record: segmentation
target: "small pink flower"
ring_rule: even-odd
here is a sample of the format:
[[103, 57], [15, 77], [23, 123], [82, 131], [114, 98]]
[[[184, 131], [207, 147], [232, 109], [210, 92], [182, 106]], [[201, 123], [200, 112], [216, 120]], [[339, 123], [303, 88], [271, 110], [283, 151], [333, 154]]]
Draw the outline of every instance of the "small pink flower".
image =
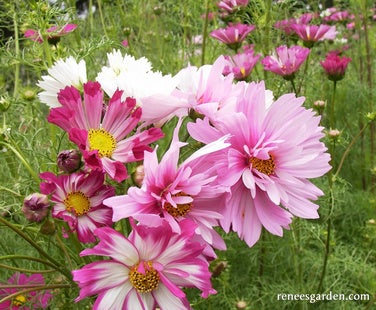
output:
[[104, 185], [104, 174], [100, 172], [94, 171], [88, 174], [81, 172], [68, 175], [61, 175], [57, 176], [49, 172], [45, 172], [39, 175], [45, 181], [40, 184], [41, 193], [51, 196], [51, 200], [54, 204], [52, 214], [53, 217], [61, 219], [67, 222], [72, 230], [77, 232], [78, 239], [82, 242], [96, 242], [93, 232], [97, 227], [112, 225], [112, 209], [107, 207], [101, 202], [105, 199], [115, 195], [115, 190], [112, 186]]
[[210, 36], [224, 43], [232, 49], [237, 50], [250, 32], [251, 32], [255, 29], [254, 25], [243, 24], [239, 23], [235, 24], [230, 23], [226, 28], [222, 28], [215, 30], [210, 33]]
[[293, 24], [302, 24], [306, 25], [314, 18], [314, 14], [312, 13], [306, 13], [299, 16], [301, 17], [296, 18], [292, 18], [284, 20], [277, 21], [274, 25], [274, 27], [283, 31], [287, 34], [285, 35], [291, 35], [295, 33], [294, 29], [292, 27]]
[[127, 48], [128, 46], [129, 48], [129, 43], [127, 39], [126, 39], [121, 42], [122, 46]]
[[80, 289], [80, 294], [76, 301], [81, 300], [89, 296], [98, 295], [92, 310], [107, 309], [156, 309], [157, 305], [160, 309], [190, 309], [189, 303], [182, 288], [189, 287], [195, 287], [202, 291], [201, 296], [205, 298], [216, 293], [210, 282], [210, 273], [208, 269], [208, 263], [202, 255], [203, 247], [198, 243], [192, 241], [195, 228], [189, 221], [182, 223], [182, 230], [180, 234], [173, 233], [169, 226], [149, 227], [132, 223], [133, 229], [128, 238], [108, 227], [97, 229], [94, 234], [101, 240], [93, 249], [87, 249], [81, 252], [81, 256], [94, 255], [109, 257], [89, 264], [80, 269], [72, 271], [74, 281], [78, 282]]
[[320, 61], [321, 66], [323, 67], [326, 73], [329, 80], [334, 81], [338, 81], [343, 79], [348, 65], [351, 61], [351, 58], [345, 56], [341, 57], [335, 52], [329, 52], [326, 56], [325, 60], [324, 61]]
[[[143, 159], [144, 150], [152, 150], [148, 145], [162, 137], [163, 133], [160, 129], [154, 128], [149, 129], [139, 132], [132, 133], [133, 130], [137, 127], [141, 117], [142, 109], [136, 106], [136, 100], [127, 96], [126, 101], [121, 100], [122, 91], [116, 91], [109, 101], [108, 106], [104, 105], [103, 92], [98, 82], [89, 82], [84, 84], [84, 94], [82, 102], [80, 92], [74, 87], [67, 87], [60, 91], [58, 95], [58, 99], [62, 106], [60, 107], [51, 109], [48, 117], [48, 121], [57, 125], [69, 133], [69, 137], [81, 150], [85, 161], [86, 167], [97, 170], [106, 172], [115, 181], [120, 182], [127, 178], [128, 174], [124, 163], [133, 162]], [[128, 137], [131, 132], [132, 135]]]
[[217, 3], [217, 7], [229, 13], [233, 13], [236, 10], [247, 6], [249, 2], [249, 0], [222, 0]]
[[255, 55], [253, 48], [245, 48], [244, 52], [239, 53], [231, 56], [225, 56], [226, 61], [227, 59], [227, 64], [224, 69], [223, 72], [224, 75], [228, 75], [229, 73], [233, 73], [235, 78], [239, 81], [244, 80], [250, 75], [259, 58], [260, 58], [260, 54]]
[[[9, 300], [4, 301], [0, 305], [0, 309], [21, 310], [46, 309], [48, 306], [48, 304], [52, 297], [50, 290], [43, 291], [41, 290], [33, 291], [18, 295]], [[0, 299], [1, 299], [22, 290], [31, 287], [21, 287], [24, 285], [35, 285], [36, 287], [45, 284], [45, 282], [42, 274], [34, 274], [29, 277], [21, 273], [17, 272], [8, 280], [8, 284], [13, 285], [20, 285], [20, 288], [0, 288]], [[6, 287], [6, 283], [0, 286]]]
[[[50, 44], [55, 44], [59, 42], [61, 36], [64, 36], [75, 30], [78, 26], [75, 24], [67, 24], [62, 27], [57, 26], [55, 25], [47, 29], [46, 32], [47, 39]], [[28, 38], [39, 43], [43, 43], [43, 36], [41, 32], [33, 29], [29, 29], [25, 31], [24, 36], [26, 38]]]
[[296, 72], [304, 62], [307, 58], [310, 52], [309, 48], [298, 46], [293, 46], [289, 48], [283, 45], [276, 48], [277, 55], [267, 56], [260, 62], [264, 65], [264, 70], [271, 71], [283, 77], [288, 80], [294, 79]]
[[326, 39], [330, 40], [334, 40], [336, 36], [336, 30], [335, 26], [331, 26], [322, 24], [318, 26], [316, 25], [294, 24], [291, 27], [303, 42], [304, 46], [311, 48], [314, 44], [316, 42], [320, 40], [324, 40]]

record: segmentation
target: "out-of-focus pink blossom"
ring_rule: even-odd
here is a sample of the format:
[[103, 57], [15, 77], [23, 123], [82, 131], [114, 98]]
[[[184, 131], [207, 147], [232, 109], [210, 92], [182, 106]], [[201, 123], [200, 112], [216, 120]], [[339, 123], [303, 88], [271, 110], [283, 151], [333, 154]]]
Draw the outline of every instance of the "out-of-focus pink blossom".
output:
[[324, 61], [320, 61], [321, 66], [323, 67], [326, 73], [329, 80], [334, 81], [338, 81], [343, 79], [346, 71], [347, 67], [351, 60], [351, 58], [343, 56], [344, 57], [340, 57], [337, 52], [329, 52], [326, 56], [325, 60]]
[[228, 64], [224, 67], [223, 74], [226, 75], [233, 73], [236, 80], [245, 80], [251, 73], [254, 67], [260, 58], [260, 54], [255, 54], [253, 48], [245, 48], [244, 51], [230, 56], [228, 55], [224, 56]]
[[240, 8], [248, 6], [249, 0], [223, 0], [218, 3], [217, 2], [217, 7], [229, 13], [233, 13], [236, 10]]
[[[47, 29], [45, 35], [47, 39], [50, 44], [57, 44], [62, 36], [64, 36], [75, 30], [78, 26], [75, 24], [67, 24], [62, 27], [55, 25]], [[43, 42], [43, 38], [44, 36], [41, 32], [40, 30], [29, 29], [25, 31], [24, 36], [26, 38], [28, 38], [36, 42], [41, 43]]]
[[304, 46], [311, 48], [314, 44], [316, 42], [320, 40], [324, 40], [326, 39], [330, 40], [334, 40], [337, 34], [335, 26], [331, 26], [322, 24], [318, 26], [318, 25], [293, 24], [291, 27], [303, 42]]

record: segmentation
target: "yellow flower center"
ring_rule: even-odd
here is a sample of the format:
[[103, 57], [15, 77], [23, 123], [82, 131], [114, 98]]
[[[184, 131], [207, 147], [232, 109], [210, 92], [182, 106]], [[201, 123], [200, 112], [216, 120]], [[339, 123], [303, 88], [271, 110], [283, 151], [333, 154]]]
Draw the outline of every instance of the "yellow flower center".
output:
[[253, 168], [264, 174], [268, 175], [268, 176], [274, 173], [275, 165], [275, 163], [273, 158], [270, 154], [270, 158], [266, 160], [263, 160], [255, 157], [251, 157], [249, 160], [249, 164], [251, 164], [252, 168]]
[[[167, 201], [164, 205], [164, 209], [172, 216], [174, 217], [185, 216], [190, 210], [192, 206], [192, 202], [184, 204], [177, 204], [177, 206], [175, 207], [169, 203]], [[175, 194], [174, 197], [181, 196], [190, 196], [182, 192]]]
[[90, 202], [87, 196], [83, 193], [79, 191], [77, 192], [73, 192], [69, 193], [65, 199], [63, 201], [67, 211], [68, 211], [75, 214], [75, 215], [80, 216], [85, 214], [89, 211], [90, 207]]
[[[158, 287], [159, 282], [160, 278], [157, 271], [152, 267], [152, 262], [148, 261], [149, 262], [142, 262], [132, 267], [129, 273], [129, 280], [133, 287], [140, 293], [146, 293], [150, 292]], [[140, 268], [139, 269], [140, 264], [143, 264], [143, 272], [139, 272]]]
[[242, 67], [241, 66], [240, 71], [243, 77], [247, 76], [246, 75], [246, 72], [244, 67]]
[[103, 129], [90, 129], [88, 133], [89, 147], [91, 152], [93, 150], [98, 150], [99, 156], [102, 157], [111, 157], [114, 150], [115, 150], [116, 146], [116, 141], [114, 137], [110, 133]]
[[27, 299], [24, 295], [20, 294], [22, 295], [17, 295], [12, 301], [12, 303], [14, 306], [19, 307], [25, 304], [27, 300]]

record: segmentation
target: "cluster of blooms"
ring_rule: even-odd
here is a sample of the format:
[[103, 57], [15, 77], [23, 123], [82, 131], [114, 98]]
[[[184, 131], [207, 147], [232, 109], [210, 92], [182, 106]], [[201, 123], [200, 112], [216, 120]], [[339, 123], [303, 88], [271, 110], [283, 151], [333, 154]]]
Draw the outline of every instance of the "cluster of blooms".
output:
[[[319, 126], [320, 117], [302, 106], [304, 99], [288, 93], [274, 101], [272, 92], [266, 89], [264, 83], [236, 82], [234, 73], [222, 74], [229, 62], [221, 55], [213, 64], [200, 67], [188, 66], [173, 76], [154, 71], [146, 57], [138, 59], [115, 50], [108, 54], [108, 66], [103, 66], [93, 81], [87, 80], [86, 64], [71, 57], [56, 62], [38, 84], [43, 90], [39, 95], [40, 100], [51, 108], [47, 120], [66, 131], [70, 140], [77, 145], [77, 149], [60, 152], [57, 161], [60, 171], [58, 175], [48, 172], [41, 173], [41, 193], [48, 196], [52, 204], [52, 217], [68, 222], [70, 233], [76, 233], [79, 241], [86, 243], [100, 242], [93, 248], [84, 250], [80, 255], [95, 255], [109, 257], [89, 264], [72, 273], [81, 290], [77, 300], [98, 294], [94, 309], [132, 309], [136, 308], [187, 309], [189, 304], [182, 287], [197, 287], [205, 298], [215, 292], [210, 283], [209, 262], [216, 257], [215, 250], [226, 250], [226, 245], [215, 227], [222, 227], [225, 232], [233, 231], [251, 247], [258, 241], [263, 227], [272, 234], [283, 236], [283, 228], [288, 229], [294, 215], [303, 218], [318, 218], [317, 206], [313, 201], [324, 193], [307, 179], [321, 176], [329, 170], [330, 157], [321, 141], [323, 128]], [[115, 195], [116, 184], [129, 179], [128, 163], [142, 163], [141, 176], [123, 195]], [[161, 124], [177, 119], [170, 146], [161, 156], [157, 156], [159, 139], [164, 135]], [[187, 143], [179, 140], [179, 134], [183, 129], [202, 146], [181, 162], [181, 150]], [[128, 219], [132, 229], [128, 236], [112, 229], [113, 224]], [[44, 209], [47, 204], [42, 196], [33, 199]]]

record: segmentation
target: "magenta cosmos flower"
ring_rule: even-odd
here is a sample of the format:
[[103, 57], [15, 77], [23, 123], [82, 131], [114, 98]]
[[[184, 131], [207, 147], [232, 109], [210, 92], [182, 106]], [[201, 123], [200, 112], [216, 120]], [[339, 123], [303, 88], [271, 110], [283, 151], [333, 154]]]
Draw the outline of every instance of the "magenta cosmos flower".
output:
[[224, 75], [228, 75], [229, 73], [233, 73], [236, 80], [241, 81], [239, 80], [244, 80], [248, 78], [256, 64], [260, 56], [259, 54], [255, 55], [255, 53], [252, 47], [244, 48], [244, 52], [238, 53], [234, 55], [230, 56], [225, 56], [226, 61], [227, 59], [227, 64], [224, 69], [223, 72]]
[[331, 26], [322, 24], [318, 26], [319, 25], [314, 25], [298, 24], [299, 23], [291, 25], [291, 27], [303, 42], [304, 46], [311, 48], [315, 42], [327, 39], [330, 40], [334, 40], [337, 34], [335, 26]]
[[230, 186], [231, 194], [229, 198], [221, 224], [227, 233], [231, 228], [250, 246], [254, 245], [259, 238], [263, 227], [273, 234], [281, 236], [284, 228], [288, 228], [292, 215], [305, 218], [318, 218], [318, 206], [310, 201], [316, 199], [324, 193], [307, 179], [324, 175], [330, 168], [329, 164], [330, 156], [326, 152], [326, 147], [320, 140], [324, 135], [319, 125], [320, 119], [312, 110], [308, 110], [303, 107], [304, 97], [296, 98], [294, 94], [285, 94], [270, 105], [266, 106], [267, 94], [264, 83], [250, 83], [243, 96], [239, 97], [236, 113], [225, 115], [217, 123], [215, 128], [205, 119], [188, 124], [188, 130], [193, 138], [204, 143], [208, 143], [224, 134], [230, 134], [230, 148], [226, 149], [228, 164], [223, 164], [219, 174], [223, 184]]
[[255, 26], [246, 24], [237, 23], [237, 24], [230, 23], [226, 28], [222, 28], [215, 30], [210, 33], [210, 36], [224, 43], [232, 49], [234, 50], [238, 50], [242, 43], [245, 39], [247, 35], [255, 29]]
[[[17, 295], [10, 299], [6, 300], [0, 304], [0, 309], [15, 310], [19, 310], [46, 309], [50, 300], [52, 297], [50, 290], [43, 291], [39, 290], [29, 292], [25, 293], [21, 293]], [[19, 285], [21, 288], [0, 288], [0, 299], [7, 297], [16, 293], [24, 289], [30, 288], [31, 285], [40, 286], [45, 284], [42, 274], [34, 274], [28, 277], [27, 275], [17, 272], [8, 280], [8, 285]], [[6, 287], [6, 284], [2, 284], [1, 286]], [[26, 286], [28, 287], [21, 287]]]
[[133, 225], [133, 229], [128, 238], [108, 227], [98, 229], [94, 232], [101, 241], [92, 249], [86, 249], [80, 255], [97, 255], [111, 258], [88, 264], [81, 269], [73, 271], [73, 278], [78, 284], [80, 288], [80, 294], [76, 302], [88, 296], [99, 294], [92, 309], [97, 310], [137, 309], [154, 309], [158, 306], [162, 310], [177, 309], [191, 309], [185, 294], [182, 290], [183, 287], [196, 287], [202, 291], [202, 297], [206, 298], [210, 294], [216, 293], [210, 282], [210, 273], [208, 269], [208, 263], [201, 254], [203, 247], [198, 243], [191, 241], [195, 228], [189, 221], [181, 224], [183, 231], [179, 234], [173, 233], [169, 226], [151, 227]]
[[[113, 209], [113, 220], [117, 221], [124, 218], [132, 217], [143, 224], [151, 226], [161, 226], [170, 225], [173, 231], [179, 234], [181, 230], [179, 224], [183, 219], [189, 219], [197, 225], [196, 233], [208, 244], [224, 251], [225, 247], [224, 242], [213, 227], [219, 225], [218, 220], [223, 217], [221, 207], [227, 188], [216, 183], [216, 159], [215, 152], [230, 145], [225, 142], [226, 136], [207, 145], [194, 153], [182, 163], [178, 165], [180, 148], [186, 144], [178, 141], [178, 131], [180, 127], [181, 120], [175, 130], [173, 140], [169, 149], [158, 164], [157, 152], [145, 152], [144, 165], [144, 176], [141, 188], [131, 187], [127, 194], [106, 199], [104, 203]], [[214, 253], [208, 247], [208, 255], [216, 257]]]
[[240, 8], [248, 6], [249, 0], [222, 0], [217, 3], [217, 7], [229, 13], [231, 13]]
[[324, 61], [320, 61], [321, 66], [323, 67], [329, 80], [334, 81], [338, 81], [343, 79], [346, 71], [347, 67], [351, 60], [351, 58], [345, 56], [341, 57], [335, 52], [329, 52], [326, 56], [325, 60]]
[[139, 122], [142, 112], [141, 108], [136, 108], [136, 101], [129, 97], [124, 101], [121, 100], [122, 91], [116, 91], [109, 101], [108, 106], [104, 107], [103, 92], [98, 82], [88, 82], [84, 84], [84, 91], [83, 102], [79, 91], [73, 86], [64, 88], [58, 95], [58, 99], [62, 106], [51, 109], [48, 117], [48, 121], [57, 125], [69, 133], [70, 139], [81, 149], [85, 163], [88, 168], [105, 172], [113, 179], [118, 182], [122, 181], [128, 177], [127, 171], [124, 163], [133, 162], [143, 159], [144, 150], [151, 150], [148, 144], [157, 140], [163, 136], [161, 129], [153, 128], [142, 131], [133, 132]]
[[63, 220], [68, 223], [72, 231], [76, 231], [80, 242], [96, 242], [93, 232], [96, 228], [103, 226], [112, 226], [112, 209], [103, 205], [103, 200], [115, 195], [115, 190], [112, 186], [104, 185], [104, 174], [98, 171], [94, 171], [88, 174], [81, 172], [75, 173], [68, 175], [61, 175], [57, 176], [49, 172], [40, 173], [40, 177], [45, 181], [40, 184], [41, 193], [51, 196], [51, 200], [54, 204], [52, 212], [52, 216]]
[[289, 48], [283, 45], [276, 48], [277, 55], [267, 56], [260, 62], [264, 65], [264, 70], [270, 71], [280, 75], [287, 80], [291, 80], [294, 79], [296, 71], [297, 71], [307, 58], [310, 52], [309, 48], [298, 46], [293, 46]]
[[[64, 36], [75, 30], [78, 26], [75, 24], [67, 24], [62, 27], [61, 27], [55, 25], [47, 29], [46, 34], [47, 39], [50, 44], [57, 44], [59, 41], [61, 36]], [[25, 31], [24, 36], [26, 38], [28, 38], [36, 42], [41, 43], [43, 42], [43, 36], [40, 32], [33, 29], [29, 29]]]

